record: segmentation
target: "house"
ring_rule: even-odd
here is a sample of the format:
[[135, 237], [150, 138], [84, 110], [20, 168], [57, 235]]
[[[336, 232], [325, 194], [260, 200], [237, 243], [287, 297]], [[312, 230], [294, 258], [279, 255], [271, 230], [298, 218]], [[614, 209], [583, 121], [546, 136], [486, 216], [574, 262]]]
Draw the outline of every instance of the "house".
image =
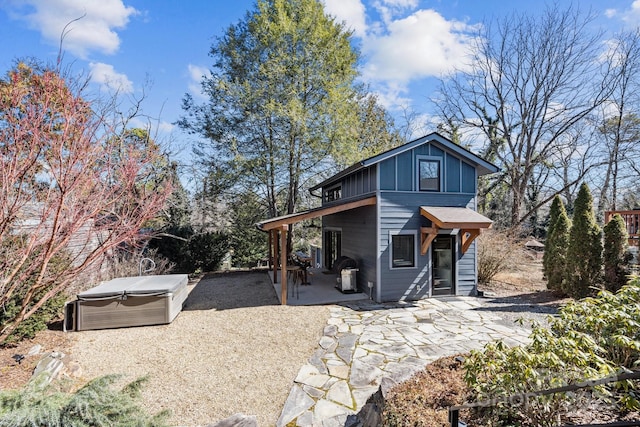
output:
[[[499, 168], [435, 132], [357, 163], [311, 188], [311, 193], [322, 198], [322, 206], [311, 210], [270, 219], [257, 224], [260, 229], [270, 232], [270, 245], [273, 249], [274, 259], [278, 259], [277, 246], [286, 247], [286, 234], [289, 226], [305, 219], [322, 217], [323, 268], [331, 268], [335, 260], [345, 256], [355, 260], [358, 268], [357, 285], [359, 289], [368, 293], [378, 302], [408, 300], [447, 295], [475, 295], [477, 291], [477, 252], [474, 240], [482, 230], [491, 227], [491, 220], [476, 212], [477, 180], [479, 176], [497, 172]], [[281, 272], [282, 303], [286, 304], [286, 274]], [[280, 265], [286, 265], [286, 253], [279, 253]]]

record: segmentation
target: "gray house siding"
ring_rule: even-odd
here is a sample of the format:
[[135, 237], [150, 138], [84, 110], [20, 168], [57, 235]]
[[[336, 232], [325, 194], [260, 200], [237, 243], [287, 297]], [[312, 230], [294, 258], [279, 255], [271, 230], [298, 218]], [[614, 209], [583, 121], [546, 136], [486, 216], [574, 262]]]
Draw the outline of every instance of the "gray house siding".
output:
[[341, 198], [349, 198], [376, 191], [377, 189], [377, 178], [376, 173], [377, 169], [376, 164], [370, 167], [362, 169], [352, 174], [345, 176], [340, 182], [342, 194]]
[[340, 229], [342, 234], [341, 243], [342, 241], [341, 251], [343, 256], [347, 256], [354, 259], [357, 263], [359, 271], [357, 273], [357, 281], [359, 289], [364, 292], [369, 292], [367, 285], [369, 281], [375, 283], [376, 279], [376, 235], [375, 231], [377, 227], [376, 216], [377, 210], [375, 205], [362, 207], [323, 217], [323, 228]]
[[[414, 300], [430, 296], [431, 282], [431, 249], [424, 255], [420, 255], [419, 249], [420, 241], [420, 228], [430, 226], [430, 221], [420, 215], [420, 209], [421, 205], [475, 208], [475, 196], [468, 194], [397, 192], [379, 192], [378, 203], [380, 212], [379, 231], [379, 244], [378, 263], [380, 271], [380, 282], [384, 285], [379, 288], [378, 301]], [[475, 241], [465, 254], [461, 254], [461, 245], [459, 236], [457, 240], [456, 261], [457, 265], [455, 291], [455, 295], [474, 295], [476, 287], [476, 258]], [[398, 232], [415, 232], [417, 250], [416, 267], [410, 268], [391, 268], [390, 253], [390, 236]]]
[[417, 191], [417, 157], [422, 156], [427, 156], [441, 160], [443, 183], [442, 192], [461, 193], [459, 192], [475, 194], [476, 184], [476, 177], [475, 168], [451, 153], [446, 153], [432, 144], [427, 143], [393, 157], [380, 162], [380, 190]]
[[[312, 192], [322, 187], [325, 203], [332, 202], [338, 197], [346, 200], [368, 193], [377, 194], [377, 204], [323, 217], [323, 228], [341, 229], [341, 254], [356, 259], [359, 268], [358, 283], [360, 289], [368, 293], [367, 282], [373, 282], [375, 301], [414, 300], [432, 296], [432, 275], [434, 247], [430, 247], [425, 255], [420, 255], [421, 227], [431, 227], [431, 222], [420, 214], [420, 206], [476, 208], [477, 177], [481, 175], [496, 172], [497, 168], [464, 148], [437, 134], [430, 134], [355, 164], [313, 187]], [[440, 236], [448, 235], [453, 237], [453, 293], [457, 295], [475, 295], [477, 288], [477, 253], [475, 241], [463, 255], [459, 230], [440, 230], [436, 242], [442, 244], [437, 251], [447, 251]], [[420, 191], [418, 168], [421, 160], [438, 161], [440, 182], [437, 187], [432, 179], [424, 185], [438, 191]], [[408, 234], [414, 236], [414, 258], [410, 260], [410, 238], [393, 238], [397, 234]], [[447, 277], [438, 279], [441, 286], [437, 294], [441, 295], [449, 291]], [[396, 260], [391, 260], [392, 240], [397, 241], [398, 249]], [[450, 263], [446, 253], [438, 252], [441, 262]]]

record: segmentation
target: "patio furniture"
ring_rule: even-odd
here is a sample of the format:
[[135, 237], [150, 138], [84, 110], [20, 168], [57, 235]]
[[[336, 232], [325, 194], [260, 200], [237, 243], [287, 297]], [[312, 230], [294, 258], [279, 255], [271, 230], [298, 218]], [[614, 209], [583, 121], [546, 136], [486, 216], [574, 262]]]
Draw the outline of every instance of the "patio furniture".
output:
[[302, 269], [299, 265], [287, 265], [287, 277], [290, 279], [293, 286], [291, 286], [291, 297], [295, 293], [299, 299], [300, 296], [300, 290], [298, 287], [304, 279], [304, 273]]
[[295, 253], [296, 264], [300, 266], [303, 272], [302, 285], [310, 285], [308, 269], [311, 267], [312, 259], [310, 256], [302, 252], [299, 251]]

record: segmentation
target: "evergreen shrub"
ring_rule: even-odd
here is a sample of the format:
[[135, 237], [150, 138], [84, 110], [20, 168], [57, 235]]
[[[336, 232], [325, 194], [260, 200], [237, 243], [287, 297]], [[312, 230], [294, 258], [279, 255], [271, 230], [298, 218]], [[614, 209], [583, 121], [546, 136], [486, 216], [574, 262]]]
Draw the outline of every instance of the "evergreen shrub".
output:
[[589, 188], [586, 183], [582, 183], [575, 202], [574, 212], [567, 253], [566, 267], [562, 291], [574, 298], [581, 298], [591, 295], [601, 286], [602, 274], [602, 232], [596, 221], [593, 206], [593, 200]]
[[545, 243], [545, 250], [543, 258], [543, 267], [547, 281], [547, 288], [553, 290], [561, 290], [566, 268], [567, 253], [570, 237], [571, 222], [568, 217], [563, 203], [559, 196], [555, 196], [551, 210], [552, 214], [549, 229]]
[[628, 249], [628, 236], [625, 221], [619, 214], [615, 214], [609, 222], [604, 226], [604, 247], [603, 251], [604, 273], [604, 285], [607, 290], [614, 292], [621, 288], [626, 282], [630, 273], [630, 264], [632, 256]]
[[[559, 425], [559, 415], [583, 395], [572, 393], [560, 393], [539, 397], [523, 398], [523, 394], [605, 377], [637, 366], [640, 361], [640, 330], [638, 323], [640, 316], [640, 279], [636, 276], [616, 294], [602, 290], [597, 296], [570, 303], [560, 309], [558, 317], [551, 320], [550, 329], [534, 323], [529, 344], [510, 348], [502, 341], [487, 344], [482, 351], [473, 351], [465, 363], [465, 380], [474, 394], [474, 400], [497, 399], [517, 395], [508, 402], [499, 403], [493, 411], [487, 411], [486, 416], [496, 422], [509, 422], [518, 425], [537, 425], [544, 426]], [[592, 399], [610, 397], [621, 411], [639, 409], [637, 384], [625, 382], [595, 387], [595, 393], [587, 396]]]
[[0, 427], [67, 427], [158, 427], [167, 426], [168, 410], [150, 416], [138, 402], [141, 390], [146, 378], [141, 378], [128, 384], [121, 389], [114, 389], [113, 384], [119, 379], [119, 375], [108, 375], [93, 380], [77, 391], [71, 394], [60, 391], [50, 384], [46, 384], [43, 377], [37, 377], [29, 382], [23, 389], [0, 391]]

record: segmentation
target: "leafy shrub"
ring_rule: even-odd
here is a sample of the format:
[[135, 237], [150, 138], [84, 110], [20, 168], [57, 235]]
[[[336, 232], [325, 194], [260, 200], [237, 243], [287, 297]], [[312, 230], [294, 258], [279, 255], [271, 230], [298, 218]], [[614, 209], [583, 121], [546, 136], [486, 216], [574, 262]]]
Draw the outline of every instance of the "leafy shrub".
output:
[[181, 273], [192, 273], [196, 271], [212, 271], [217, 270], [220, 266], [224, 257], [229, 249], [229, 242], [228, 238], [225, 234], [212, 232], [195, 234], [191, 227], [177, 227], [166, 230], [166, 235], [159, 239], [153, 239], [149, 245], [151, 249], [156, 249], [158, 254], [166, 258], [175, 265], [175, 271]]
[[[1, 342], [0, 346], [12, 345], [24, 339], [29, 339], [35, 337], [36, 333], [47, 328], [48, 324], [57, 319], [62, 313], [62, 309], [68, 296], [63, 292], [56, 295], [47, 300], [33, 315], [21, 321], [9, 335]], [[19, 316], [23, 303], [27, 299], [26, 307], [29, 309], [39, 302], [57, 283], [53, 280], [46, 280], [31, 298], [26, 298], [27, 293], [31, 291], [36, 279], [37, 272], [33, 272], [6, 302], [0, 310], [0, 330], [4, 330], [5, 326], [13, 324]], [[69, 256], [61, 251], [52, 258], [45, 272], [45, 276], [54, 278], [69, 266]]]
[[191, 261], [191, 265], [197, 270], [205, 272], [214, 271], [220, 268], [221, 263], [229, 248], [228, 238], [225, 234], [209, 232], [193, 235], [189, 241], [188, 248], [189, 257]]
[[[465, 363], [465, 380], [474, 393], [476, 400], [502, 398], [562, 386], [570, 383], [603, 377], [613, 374], [621, 369], [634, 367], [640, 360], [640, 281], [637, 277], [615, 294], [602, 290], [598, 296], [571, 303], [561, 309], [559, 317], [553, 320], [549, 330], [534, 323], [529, 345], [510, 348], [500, 341], [488, 344], [482, 352], [474, 351]], [[527, 425], [557, 425], [559, 414], [577, 397], [564, 393], [558, 393], [552, 395], [526, 398], [520, 405], [499, 403], [489, 416], [502, 420], [517, 421]], [[604, 387], [600, 386], [595, 390], [606, 394], [613, 393], [624, 408], [635, 409], [639, 404], [633, 393], [615, 393], [621, 387], [628, 389], [634, 384], [625, 383]]]
[[119, 376], [115, 375], [108, 375], [93, 380], [72, 395], [55, 390], [52, 385], [44, 384], [42, 376], [34, 379], [23, 389], [0, 392], [0, 427], [51, 427], [70, 426], [79, 427], [120, 426], [157, 427], [167, 426], [168, 410], [151, 416], [137, 403], [142, 386], [147, 379], [142, 378], [128, 384], [120, 390], [114, 390], [112, 386]]
[[498, 274], [516, 265], [520, 264], [523, 260], [523, 252], [517, 239], [511, 237], [504, 233], [492, 230], [487, 230], [480, 235], [476, 240], [478, 247], [478, 283], [489, 283]]
[[235, 196], [232, 201], [229, 207], [230, 223], [228, 230], [230, 237], [230, 244], [233, 249], [232, 263], [236, 267], [252, 267], [268, 253], [267, 242], [267, 234], [259, 230], [254, 225], [269, 215], [264, 209], [260, 196], [252, 192], [247, 192]]
[[182, 273], [189, 270], [189, 266], [188, 241], [194, 233], [193, 229], [188, 226], [179, 226], [177, 227], [171, 227], [165, 230], [162, 237], [152, 239], [149, 243], [149, 248], [157, 251], [157, 254], [169, 260], [175, 267], [175, 271]]
[[[0, 344], [0, 346], [11, 346], [25, 339], [30, 339], [35, 337], [38, 332], [47, 329], [49, 324], [60, 317], [65, 303], [67, 299], [67, 295], [62, 293], [48, 300], [35, 314], [20, 322], [13, 332]], [[21, 297], [17, 295], [9, 301], [9, 302], [0, 312], [0, 327], [5, 323], [13, 320], [19, 314]], [[40, 299], [40, 296], [32, 301], [35, 305]]]

